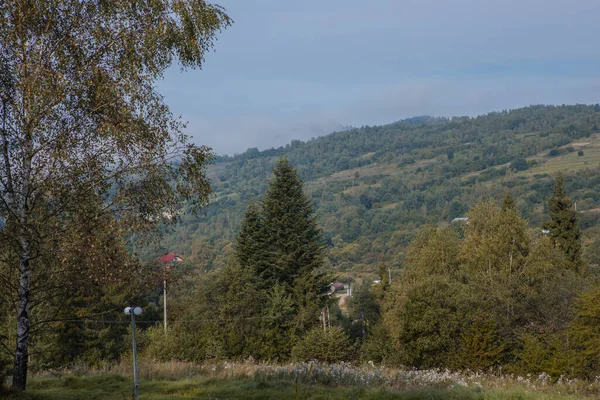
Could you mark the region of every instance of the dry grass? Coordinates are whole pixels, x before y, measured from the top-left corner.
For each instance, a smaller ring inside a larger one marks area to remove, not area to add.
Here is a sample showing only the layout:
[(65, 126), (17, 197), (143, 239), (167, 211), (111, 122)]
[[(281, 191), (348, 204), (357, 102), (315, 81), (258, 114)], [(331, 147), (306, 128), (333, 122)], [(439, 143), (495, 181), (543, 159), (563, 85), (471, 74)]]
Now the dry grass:
[[(463, 389), (476, 392), (503, 393), (514, 392), (536, 394), (533, 398), (554, 398), (572, 394), (576, 398), (600, 398), (600, 377), (594, 381), (561, 378), (553, 381), (547, 374), (521, 376), (470, 371), (454, 372), (447, 370), (420, 370), (388, 368), (369, 363), (359, 366), (344, 363), (327, 365), (315, 362), (304, 362), (281, 364), (269, 364), (250, 360), (242, 362), (216, 361), (198, 364), (174, 361), (165, 363), (142, 360), (139, 366), (139, 376), (141, 381), (178, 381), (205, 378), (233, 381), (248, 380), (290, 382), (306, 385), (329, 386), (336, 386), (352, 388), (378, 388), (395, 391), (442, 390)], [(131, 376), (132, 365), (128, 360), (101, 370), (89, 371), (78, 369), (63, 372), (62, 376), (58, 376), (59, 381), (75, 375), (96, 376)], [(38, 375), (38, 379), (48, 377), (47, 373)], [(535, 397), (539, 394), (547, 397)], [(58, 373), (51, 374), (56, 378)]]

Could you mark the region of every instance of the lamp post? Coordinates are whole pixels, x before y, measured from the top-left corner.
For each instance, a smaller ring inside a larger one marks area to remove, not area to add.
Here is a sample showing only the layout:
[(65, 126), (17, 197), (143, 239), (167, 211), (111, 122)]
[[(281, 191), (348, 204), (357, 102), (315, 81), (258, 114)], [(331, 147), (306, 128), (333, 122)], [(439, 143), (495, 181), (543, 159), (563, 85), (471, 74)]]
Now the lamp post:
[(133, 357), (134, 384), (134, 399), (138, 400), (139, 396), (138, 369), (137, 366), (137, 359), (136, 336), (136, 332), (135, 317), (141, 315), (142, 311), (142, 307), (126, 307), (123, 312), (127, 315), (131, 315), (132, 333)]

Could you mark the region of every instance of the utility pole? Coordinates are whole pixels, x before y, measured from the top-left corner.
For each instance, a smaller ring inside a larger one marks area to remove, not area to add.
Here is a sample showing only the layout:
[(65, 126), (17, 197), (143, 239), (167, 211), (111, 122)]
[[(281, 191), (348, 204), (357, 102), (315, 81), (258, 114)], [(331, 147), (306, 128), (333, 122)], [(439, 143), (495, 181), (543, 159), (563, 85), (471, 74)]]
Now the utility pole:
[(167, 333), (167, 284), (166, 280), (167, 272), (167, 266), (166, 262), (164, 267), (165, 267), (163, 283), (163, 304), (164, 324), (164, 328), (165, 336)]
[(132, 332), (133, 359), (134, 381), (134, 399), (137, 400), (139, 399), (139, 386), (138, 375), (137, 358), (136, 335), (136, 327), (135, 320), (136, 316), (141, 315), (142, 311), (142, 307), (127, 307), (124, 309), (124, 313), (131, 316)]
[(325, 312), (324, 308), (321, 312), (321, 315), (323, 326), (324, 331), (326, 334), (327, 330)]
[(163, 323), (165, 336), (167, 333), (167, 325), (168, 321), (167, 316), (167, 279), (169, 271), (170, 265), (173, 263), (180, 263), (184, 261), (182, 257), (174, 253), (166, 253), (158, 259), (162, 262), (164, 266), (163, 287)]

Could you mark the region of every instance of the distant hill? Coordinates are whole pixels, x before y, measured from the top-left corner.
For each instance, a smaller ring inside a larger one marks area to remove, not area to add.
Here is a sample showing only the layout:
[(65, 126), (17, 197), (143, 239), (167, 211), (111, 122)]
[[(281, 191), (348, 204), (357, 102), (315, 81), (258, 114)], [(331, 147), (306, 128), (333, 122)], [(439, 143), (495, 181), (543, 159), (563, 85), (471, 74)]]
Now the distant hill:
[(600, 218), (600, 105), (574, 105), (570, 106), (536, 106), (492, 113), (474, 118), (468, 117), (440, 118), (421, 116), (382, 126), (365, 126), (335, 133), (305, 142), (295, 140), (286, 146), (262, 151), (251, 149), (240, 155), (220, 157), (209, 172), (215, 192), (212, 203), (201, 217), (188, 217), (161, 242), (163, 247), (183, 255), (203, 269), (219, 268), (227, 260), (244, 211), (249, 202), (262, 199), (274, 162), (284, 155), (296, 166), (316, 207), (319, 222), (324, 229), (331, 266), (338, 271), (371, 272), (382, 258), (394, 268), (401, 267), (405, 247), (421, 225), (446, 223), (463, 215), (475, 201), (492, 196), (499, 198), (510, 188), (519, 210), (536, 227), (545, 217), (545, 199), (551, 192), (554, 172), (565, 171), (568, 192), (576, 202), (587, 239), (600, 236), (599, 228), (595, 227)]

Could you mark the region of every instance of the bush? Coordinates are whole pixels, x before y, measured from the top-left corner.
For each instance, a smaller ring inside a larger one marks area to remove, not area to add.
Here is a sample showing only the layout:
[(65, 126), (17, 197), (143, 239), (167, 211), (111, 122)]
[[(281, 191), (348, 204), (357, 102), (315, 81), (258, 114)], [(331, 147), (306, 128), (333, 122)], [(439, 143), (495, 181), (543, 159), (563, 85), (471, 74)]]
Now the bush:
[(524, 158), (519, 158), (515, 160), (510, 164), (510, 168), (517, 171), (522, 171), (526, 170), (530, 167), (529, 166), (527, 162)]
[(569, 365), (573, 362), (569, 359), (571, 355), (561, 338), (560, 335), (555, 333), (551, 334), (533, 334), (529, 333), (523, 335), (520, 339), (520, 351), (518, 352), (519, 366), (523, 373), (539, 374), (544, 373), (549, 374), (553, 379), (557, 379), (562, 375), (570, 375), (572, 369)]
[(579, 150), (578, 153), (578, 155), (579, 157), (584, 156), (584, 152), (583, 150)]
[(596, 289), (595, 291), (581, 295), (575, 302), (575, 307), (576, 313), (575, 318), (569, 323), (568, 330), (571, 350), (573, 351), (571, 358), (575, 367), (574, 375), (582, 378), (593, 379), (600, 374), (600, 338), (598, 334), (598, 327), (600, 319), (600, 289)]
[(481, 370), (501, 365), (506, 357), (507, 343), (502, 339), (495, 321), (479, 316), (477, 316), (466, 330), (461, 336), (461, 342), (459, 360), (459, 367), (474, 370)]
[(217, 342), (212, 336), (206, 332), (189, 330), (178, 324), (173, 324), (169, 329), (168, 335), (164, 334), (163, 326), (159, 325), (151, 327), (138, 336), (138, 346), (143, 357), (148, 359), (165, 362), (174, 360), (179, 361), (199, 362), (208, 358), (223, 358), (223, 353), (222, 344)]
[(370, 329), (365, 342), (361, 348), (361, 359), (364, 361), (372, 361), (378, 363), (383, 363), (391, 365), (396, 365), (400, 364), (398, 351), (397, 353), (392, 344), (393, 342), (385, 326), (381, 323), (377, 323)]
[(332, 327), (325, 333), (322, 328), (318, 327), (310, 331), (302, 338), (297, 343), (292, 350), (292, 356), (295, 360), (302, 361), (309, 361), (314, 360), (332, 363), (343, 361), (347, 361), (353, 358), (354, 354), (354, 346), (350, 341), (347, 335), (339, 327)]
[(551, 150), (550, 151), (548, 154), (549, 157), (554, 157), (558, 156), (562, 154), (562, 151), (560, 149), (556, 148)]

